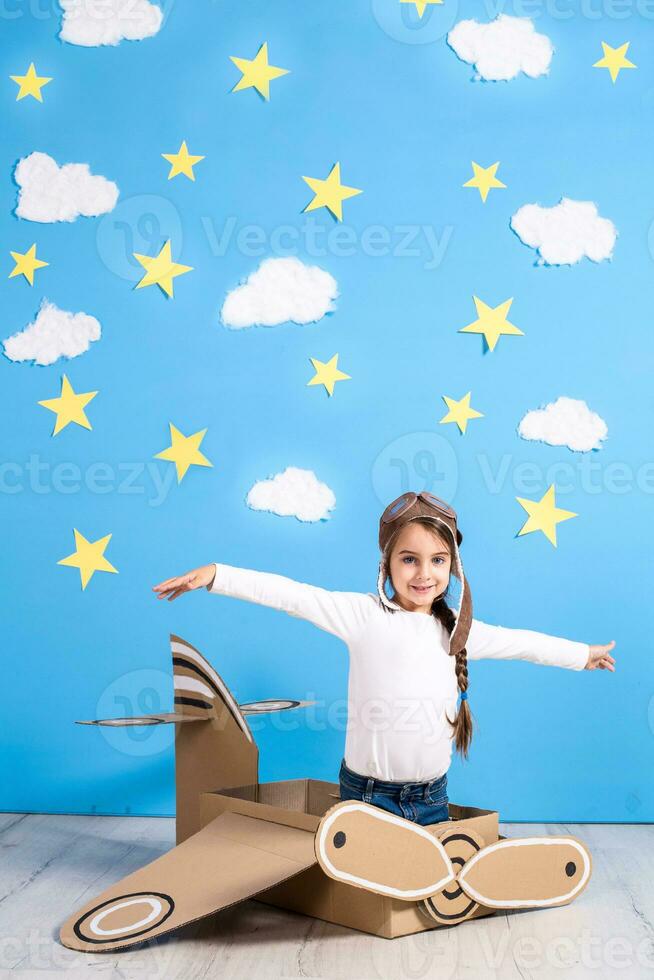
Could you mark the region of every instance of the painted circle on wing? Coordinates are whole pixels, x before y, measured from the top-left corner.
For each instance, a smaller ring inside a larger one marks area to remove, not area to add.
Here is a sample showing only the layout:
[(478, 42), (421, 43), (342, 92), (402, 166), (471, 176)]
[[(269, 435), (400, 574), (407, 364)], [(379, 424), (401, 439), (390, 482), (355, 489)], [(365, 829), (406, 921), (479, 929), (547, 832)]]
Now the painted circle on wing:
[[(442, 925), (454, 925), (470, 917), (479, 906), (465, 894), (456, 880), (442, 891), (419, 903), (422, 911)], [(446, 831), (439, 839), (452, 863), (457, 874), (468, 860), (484, 846), (483, 839), (473, 831)]]
[(164, 922), (172, 913), (175, 907), (173, 899), (167, 894), (155, 892), (142, 892), (116, 896), (86, 912), (75, 924), (73, 928), (75, 935), (84, 942), (102, 944), (132, 939), (150, 932)]
[(123, 727), (147, 725), (156, 725), (164, 723), (164, 719), (154, 716), (130, 716), (129, 717), (101, 720), (92, 723), (109, 727)]
[(290, 709), (298, 706), (300, 702), (296, 700), (278, 700), (268, 699), (270, 700), (257, 701), (240, 704), (240, 709), (249, 712), (265, 712)]

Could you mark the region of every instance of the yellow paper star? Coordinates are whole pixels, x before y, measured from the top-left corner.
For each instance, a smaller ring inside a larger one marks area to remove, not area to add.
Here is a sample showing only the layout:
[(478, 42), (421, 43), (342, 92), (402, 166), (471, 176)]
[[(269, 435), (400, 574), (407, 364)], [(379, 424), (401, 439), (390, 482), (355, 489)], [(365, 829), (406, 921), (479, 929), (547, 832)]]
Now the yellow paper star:
[(475, 296), (473, 297), (478, 316), (476, 320), (458, 331), (477, 334), (483, 334), (486, 343), (492, 352), (495, 348), (500, 335), (525, 335), (522, 331), (506, 319), (513, 300), (510, 298), (493, 309)]
[(461, 433), (465, 435), (468, 421), (471, 419), (484, 417), (483, 414), (476, 411), (470, 405), (471, 392), (468, 392), (463, 398), (457, 401), (446, 396), (442, 396), (448, 408), (448, 413), (440, 420), (439, 424), (455, 422), (459, 428)]
[(613, 48), (604, 42), (601, 42), (604, 53), (603, 58), (594, 63), (592, 67), (606, 68), (609, 70), (613, 83), (615, 83), (621, 69), (626, 68), (636, 68), (637, 66), (629, 61), (626, 57), (626, 53), (630, 43), (631, 42), (627, 42), (617, 48)]
[(556, 536), (556, 525), (561, 522), (577, 516), (576, 513), (556, 507), (554, 485), (552, 483), (539, 502), (517, 497), (515, 498), (527, 512), (529, 517), (519, 532), (518, 536), (539, 530), (543, 532), (550, 542), (556, 547), (557, 543)]
[(8, 76), (19, 85), (19, 90), (16, 97), (16, 101), (30, 95), (39, 101), (43, 103), (41, 88), (53, 79), (50, 77), (39, 77), (36, 73), (34, 64), (32, 61), (25, 75), (21, 76), (17, 75)]
[(413, 3), (415, 6), (419, 17), (422, 18), (425, 10), (428, 5), (441, 4), (445, 1), (443, 0), (400, 0), (401, 3)]
[(304, 208), (304, 213), (325, 206), (338, 220), (342, 220), (342, 201), (361, 193), (362, 190), (352, 187), (345, 186), (340, 183), (340, 163), (336, 162), (326, 179), (320, 179), (303, 176), (302, 178), (314, 192), (315, 196), (311, 202)]
[(92, 429), (84, 410), (85, 406), (97, 395), (97, 391), (82, 393), (75, 393), (64, 373), (62, 381), (60, 397), (39, 401), (38, 404), (55, 413), (57, 417), (52, 435), (56, 435), (72, 421), (88, 429)]
[(36, 245), (35, 242), (25, 254), (11, 251), (10, 253), (16, 264), (14, 268), (9, 275), (9, 278), (20, 275), (24, 275), (30, 285), (33, 285), (35, 270), (49, 265), (49, 263), (36, 258)]
[(85, 589), (95, 571), (118, 573), (116, 568), (104, 557), (104, 552), (112, 535), (110, 534), (94, 542), (88, 541), (81, 533), (74, 529), (76, 551), (65, 558), (58, 561), (57, 564), (74, 567), (80, 570), (82, 589)]
[(338, 354), (336, 354), (327, 362), (322, 362), (314, 358), (310, 358), (317, 374), (307, 382), (307, 386), (323, 384), (330, 397), (333, 395), (335, 383), (341, 380), (350, 379), (350, 376), (339, 370), (337, 366)]
[(195, 180), (193, 166), (205, 158), (203, 155), (191, 155), (188, 151), (186, 141), (183, 141), (177, 153), (175, 154), (161, 154), (164, 159), (171, 163), (171, 168), (168, 177), (169, 180), (179, 174), (183, 174), (193, 181)]
[(289, 70), (269, 65), (268, 56), (267, 42), (264, 42), (253, 60), (230, 56), (231, 60), (242, 73), (242, 77), (231, 91), (234, 92), (253, 87), (267, 100), (269, 99), (269, 81), (289, 73)]
[(146, 270), (146, 275), (136, 284), (136, 289), (152, 285), (159, 285), (168, 296), (173, 296), (173, 278), (192, 270), (192, 267), (172, 262), (170, 239), (164, 245), (158, 255), (154, 257), (133, 253), (135, 257)]
[(173, 424), (169, 422), (171, 441), (171, 446), (159, 453), (153, 457), (175, 462), (179, 484), (191, 465), (208, 466), (214, 465), (200, 452), (199, 447), (208, 429), (206, 428), (187, 437), (182, 434)]
[(497, 162), (487, 168), (483, 168), (473, 161), (472, 165), (474, 176), (468, 181), (461, 186), (466, 187), (472, 187), (478, 189), (483, 202), (485, 203), (490, 189), (493, 188), (504, 188), (506, 187), (495, 175), (500, 162)]

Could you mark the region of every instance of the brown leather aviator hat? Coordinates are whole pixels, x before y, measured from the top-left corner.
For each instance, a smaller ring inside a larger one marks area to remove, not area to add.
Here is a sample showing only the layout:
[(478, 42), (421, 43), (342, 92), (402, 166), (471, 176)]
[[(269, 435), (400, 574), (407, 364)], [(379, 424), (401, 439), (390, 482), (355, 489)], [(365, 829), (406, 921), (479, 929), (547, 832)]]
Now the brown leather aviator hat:
[(465, 577), (459, 551), (463, 537), (457, 526), (457, 515), (453, 508), (436, 496), (426, 491), (417, 493), (409, 492), (403, 494), (395, 500), (384, 510), (379, 522), (379, 545), (381, 553), (378, 582), (378, 592), (380, 599), (386, 608), (396, 610), (403, 608), (388, 598), (384, 590), (384, 585), (389, 574), (387, 562), (391, 544), (403, 527), (416, 518), (427, 518), (436, 525), (435, 529), (448, 535), (453, 547), (454, 561), (453, 573), (459, 579), (461, 587), (458, 609), (453, 611), (456, 619), (456, 625), (450, 637), (450, 654), (455, 655), (465, 648), (472, 621), (472, 603), (469, 586)]

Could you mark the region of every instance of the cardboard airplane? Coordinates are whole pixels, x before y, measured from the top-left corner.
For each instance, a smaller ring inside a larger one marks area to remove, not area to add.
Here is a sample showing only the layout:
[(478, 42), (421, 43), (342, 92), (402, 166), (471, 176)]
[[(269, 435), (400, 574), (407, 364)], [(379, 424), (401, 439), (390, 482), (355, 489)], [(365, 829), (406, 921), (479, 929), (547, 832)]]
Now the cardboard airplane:
[(175, 724), (177, 846), (92, 899), (70, 917), (59, 932), (62, 944), (84, 952), (121, 951), (255, 896), (260, 901), (387, 938), (415, 933), (510, 909), (546, 908), (568, 904), (586, 887), (591, 873), (591, 857), (583, 843), (571, 836), (507, 838), (498, 835), (498, 812), (449, 804), (449, 821), (424, 827), (363, 802), (340, 801), (339, 784), (311, 779), (258, 783), (258, 751), (246, 715), (306, 706), (314, 702), (268, 700), (238, 704), (217, 672), (191, 644), (171, 634), (175, 707), (172, 713), (79, 723), (97, 725)]

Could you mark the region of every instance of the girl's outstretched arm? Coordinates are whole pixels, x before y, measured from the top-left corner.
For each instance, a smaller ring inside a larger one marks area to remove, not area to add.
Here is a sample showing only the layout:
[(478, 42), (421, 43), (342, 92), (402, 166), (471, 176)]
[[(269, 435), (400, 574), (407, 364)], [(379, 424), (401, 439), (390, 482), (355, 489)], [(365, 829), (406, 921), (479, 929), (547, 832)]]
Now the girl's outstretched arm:
[(212, 563), (164, 581), (152, 587), (160, 599), (167, 598), (171, 601), (186, 592), (204, 587), (211, 593), (225, 595), (268, 606), (285, 612), (295, 617), (305, 619), (322, 629), (335, 635), (347, 642), (358, 631), (375, 608), (375, 600), (371, 595), (362, 593), (330, 591), (322, 588), (299, 582), (281, 575), (218, 563)]
[(604, 645), (591, 645), (531, 630), (514, 629), (486, 624), (479, 620), (473, 619), (466, 647), (469, 659), (520, 659), (540, 664), (578, 670), (599, 668), (614, 671), (615, 659), (608, 653), (616, 643)]

